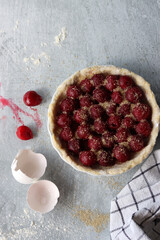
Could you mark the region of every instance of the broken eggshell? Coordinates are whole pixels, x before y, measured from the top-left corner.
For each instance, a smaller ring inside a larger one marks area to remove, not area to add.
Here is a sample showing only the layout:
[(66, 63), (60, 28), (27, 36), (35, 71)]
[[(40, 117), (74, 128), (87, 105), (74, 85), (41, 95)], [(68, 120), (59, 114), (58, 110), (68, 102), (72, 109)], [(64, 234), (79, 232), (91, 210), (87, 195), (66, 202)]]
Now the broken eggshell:
[(50, 211), (54, 208), (58, 201), (58, 199), (60, 195), (59, 191), (57, 187), (53, 182), (46, 180), (41, 180), (31, 185), (27, 193), (27, 201), (30, 208), (38, 212), (42, 213), (46, 213)]
[(32, 150), (28, 149), (23, 149), (25, 150), (20, 150), (13, 161), (11, 167), (14, 178), (19, 182), (23, 184), (30, 184), (36, 181), (41, 177), (42, 177), (44, 173), (47, 166), (47, 161), (43, 154), (38, 153), (34, 153)]

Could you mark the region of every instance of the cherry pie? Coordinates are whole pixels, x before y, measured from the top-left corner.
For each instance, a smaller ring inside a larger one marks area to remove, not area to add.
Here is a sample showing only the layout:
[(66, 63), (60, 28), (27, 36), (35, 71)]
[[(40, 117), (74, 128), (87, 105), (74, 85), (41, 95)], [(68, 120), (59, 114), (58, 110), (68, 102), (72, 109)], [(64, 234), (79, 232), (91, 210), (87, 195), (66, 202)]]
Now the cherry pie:
[(58, 87), (50, 105), (48, 114), (49, 120), (49, 132), (50, 130), (53, 145), (64, 160), (78, 170), (97, 175), (120, 174), (140, 163), (149, 155), (155, 143), (159, 128), (159, 118), (160, 120), (159, 108), (149, 84), (141, 77), (130, 71), (112, 66), (95, 66), (78, 71)]

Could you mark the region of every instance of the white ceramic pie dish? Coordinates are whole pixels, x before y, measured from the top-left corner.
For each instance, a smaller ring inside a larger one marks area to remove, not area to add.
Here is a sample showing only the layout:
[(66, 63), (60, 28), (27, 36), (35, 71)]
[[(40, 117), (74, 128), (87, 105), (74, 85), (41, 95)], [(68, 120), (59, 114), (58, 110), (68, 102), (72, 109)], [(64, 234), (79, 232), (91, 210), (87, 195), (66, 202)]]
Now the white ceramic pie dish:
[[(160, 111), (158, 106), (154, 95), (150, 88), (149, 83), (145, 81), (142, 77), (126, 69), (118, 68), (114, 66), (93, 66), (95, 67), (86, 68), (75, 73), (65, 80), (57, 89), (52, 98), (48, 111), (48, 130), (53, 147), (57, 151), (61, 158), (75, 169), (79, 171), (85, 172), (94, 175), (113, 175), (120, 174), (130, 169), (139, 164), (145, 159), (146, 159), (151, 152), (155, 144), (159, 129), (160, 115)], [(136, 85), (141, 87), (145, 93), (145, 95), (152, 109), (152, 116), (151, 120), (152, 124), (152, 130), (149, 141), (147, 146), (137, 153), (136, 153), (134, 158), (126, 162), (120, 164), (116, 164), (111, 167), (103, 167), (93, 168), (84, 166), (78, 161), (76, 161), (68, 155), (66, 150), (62, 148), (59, 140), (53, 130), (56, 128), (55, 119), (55, 113), (54, 113), (56, 106), (56, 102), (60, 99), (63, 99), (63, 96), (65, 96), (65, 90), (67, 86), (76, 82), (78, 78), (83, 79), (86, 77), (89, 77), (97, 73), (106, 73), (116, 75), (127, 75), (133, 78), (136, 83)], [(61, 97), (62, 94), (62, 98)]]

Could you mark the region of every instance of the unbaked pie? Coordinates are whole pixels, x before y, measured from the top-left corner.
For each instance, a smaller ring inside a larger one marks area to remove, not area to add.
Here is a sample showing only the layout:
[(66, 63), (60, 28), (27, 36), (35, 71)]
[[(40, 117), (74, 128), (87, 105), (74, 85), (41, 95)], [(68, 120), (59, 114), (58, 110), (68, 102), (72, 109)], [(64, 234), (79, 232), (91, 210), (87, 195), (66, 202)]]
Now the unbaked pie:
[(97, 175), (112, 175), (122, 173), (140, 163), (149, 155), (155, 143), (159, 128), (159, 121), (160, 117), (159, 108), (157, 104), (153, 93), (150, 88), (150, 86), (143, 78), (136, 74), (125, 69), (121, 69), (113, 66), (94, 66), (77, 72), (65, 81), (58, 87), (50, 105), (48, 114), (49, 120), (49, 129), (51, 136), (53, 145), (64, 160), (78, 170)]

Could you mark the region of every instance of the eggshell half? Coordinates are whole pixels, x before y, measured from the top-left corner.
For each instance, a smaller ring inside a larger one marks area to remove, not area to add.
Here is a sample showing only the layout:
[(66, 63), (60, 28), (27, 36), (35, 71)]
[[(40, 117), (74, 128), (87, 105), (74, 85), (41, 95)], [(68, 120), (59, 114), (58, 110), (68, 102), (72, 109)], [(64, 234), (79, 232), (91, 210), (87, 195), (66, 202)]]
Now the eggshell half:
[(30, 184), (36, 181), (41, 177), (42, 177), (44, 173), (47, 166), (47, 161), (43, 154), (38, 153), (34, 153), (32, 150), (28, 149), (23, 149), (25, 150), (20, 150), (13, 161), (11, 167), (14, 178), (19, 182), (23, 184)]
[(41, 213), (46, 213), (50, 211), (54, 208), (58, 201), (58, 199), (60, 195), (59, 191), (57, 187), (53, 182), (46, 180), (41, 180), (31, 185), (28, 191), (27, 196), (27, 201), (29, 206), (34, 210)]

